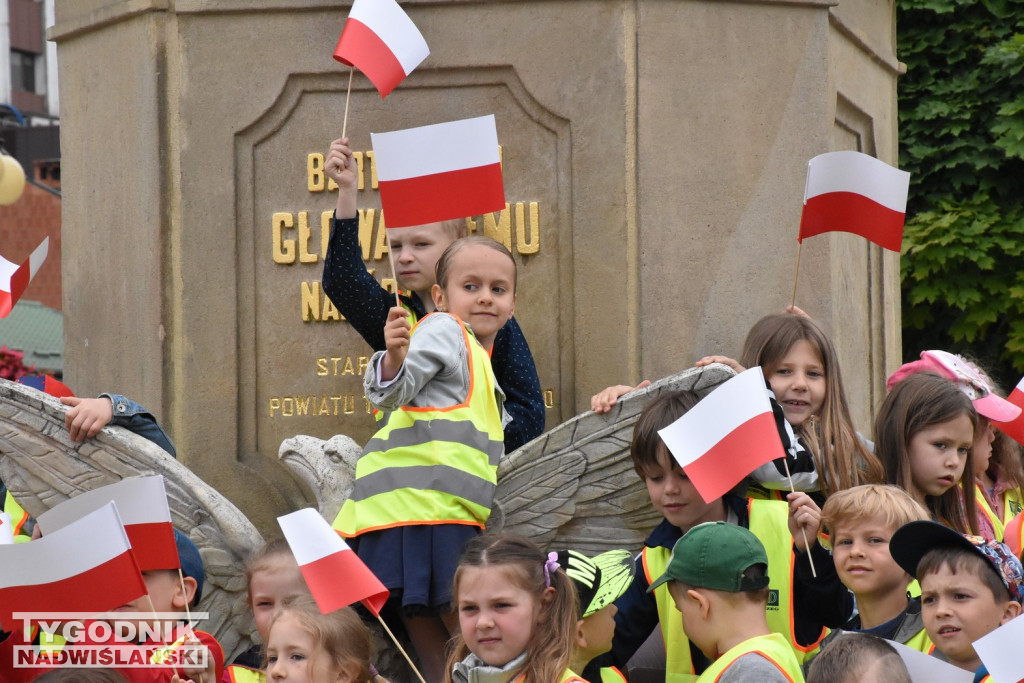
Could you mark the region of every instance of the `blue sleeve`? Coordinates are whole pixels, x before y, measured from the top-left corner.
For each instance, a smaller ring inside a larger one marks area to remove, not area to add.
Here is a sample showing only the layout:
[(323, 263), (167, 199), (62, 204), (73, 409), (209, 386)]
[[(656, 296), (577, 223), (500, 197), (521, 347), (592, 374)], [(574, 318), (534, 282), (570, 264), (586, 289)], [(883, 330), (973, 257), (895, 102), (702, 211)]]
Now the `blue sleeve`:
[(505, 452), (509, 453), (538, 436), (545, 430), (545, 406), (536, 369), (530, 348), (514, 316), (501, 329), (496, 336), (491, 355), (491, 361), (496, 380), (506, 395), (505, 409), (513, 420), (505, 427), (504, 434)]
[(618, 610), (615, 616), (615, 631), (610, 651), (594, 659), (584, 670), (583, 677), (594, 683), (601, 683), (600, 668), (614, 666), (624, 671), (629, 660), (652, 633), (660, 621), (655, 596), (646, 592), (648, 587), (641, 556), (635, 559), (636, 569), (633, 580), (626, 592), (614, 603)]
[(363, 260), (358, 240), (358, 218), (342, 219), (332, 218), (332, 228), (322, 278), (323, 292), (352, 326), (375, 351), (385, 350), (384, 327), (386, 323), (389, 309), (394, 305), (394, 296), (386, 291), (367, 270)]
[(105, 397), (112, 401), (112, 415), (111, 424), (123, 427), (149, 440), (176, 458), (176, 450), (170, 438), (159, 425), (154, 415), (141, 405), (122, 395), (105, 393), (99, 397)]

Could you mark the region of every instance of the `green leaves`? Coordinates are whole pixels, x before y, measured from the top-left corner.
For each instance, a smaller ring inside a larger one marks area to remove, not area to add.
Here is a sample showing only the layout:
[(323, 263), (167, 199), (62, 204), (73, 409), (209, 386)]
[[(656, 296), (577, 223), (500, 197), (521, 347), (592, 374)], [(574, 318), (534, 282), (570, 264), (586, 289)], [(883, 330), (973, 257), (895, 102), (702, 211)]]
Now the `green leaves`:
[(902, 260), (904, 345), (906, 358), (915, 358), (924, 348), (968, 349), (992, 369), (1005, 382), (1016, 383), (1024, 366), (1024, 208), (1024, 1), (1014, 0), (898, 0), (899, 57), (909, 68), (899, 84), (900, 167), (912, 173)]

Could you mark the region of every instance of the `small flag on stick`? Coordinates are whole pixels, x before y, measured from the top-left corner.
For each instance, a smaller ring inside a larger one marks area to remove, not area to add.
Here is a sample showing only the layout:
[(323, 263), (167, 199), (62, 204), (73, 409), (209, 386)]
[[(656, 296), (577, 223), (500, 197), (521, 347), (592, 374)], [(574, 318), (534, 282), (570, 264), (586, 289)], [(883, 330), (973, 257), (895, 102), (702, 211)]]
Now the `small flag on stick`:
[(387, 599), (389, 592), (349, 546), (331, 527), (315, 509), (307, 508), (277, 518), (307, 584), (322, 613), (326, 614), (359, 601), (377, 617)]
[(709, 503), (719, 498), (761, 465), (786, 455), (775, 422), (761, 367), (754, 367), (743, 372), (719, 386), (679, 419), (658, 432), (669, 451), (682, 468), (704, 500)]
[(886, 249), (899, 252), (901, 248), (910, 174), (895, 168), (875, 158), (858, 152), (842, 151), (822, 154), (809, 161), (803, 209), (798, 240), (832, 231), (842, 231), (859, 235)]
[(423, 37), (413, 22), (394, 0), (356, 0), (353, 4), (334, 53), (334, 58), (340, 62), (360, 69), (376, 87), (382, 97), (386, 96), (429, 55), (429, 49)]
[(47, 236), (40, 244), (20, 266), (8, 261), (0, 255), (0, 318), (6, 317), (20, 298), (45, 261), (48, 253), (49, 238)]
[(45, 537), (113, 501), (116, 505), (136, 559), (142, 571), (179, 568), (180, 564), (163, 477), (158, 475), (127, 479), (80, 494), (58, 505), (39, 516), (37, 522)]
[(409, 226), (460, 218), (504, 209), (505, 205), (498, 141), (494, 115), (384, 133), (371, 134), (378, 176), (381, 203), (388, 228)]
[(109, 502), (103, 506), (53, 533), (27, 543), (0, 545), (0, 622), (5, 630), (13, 630), (16, 625), (13, 619), (14, 612), (102, 612), (114, 609), (146, 594), (146, 587), (114, 503)]

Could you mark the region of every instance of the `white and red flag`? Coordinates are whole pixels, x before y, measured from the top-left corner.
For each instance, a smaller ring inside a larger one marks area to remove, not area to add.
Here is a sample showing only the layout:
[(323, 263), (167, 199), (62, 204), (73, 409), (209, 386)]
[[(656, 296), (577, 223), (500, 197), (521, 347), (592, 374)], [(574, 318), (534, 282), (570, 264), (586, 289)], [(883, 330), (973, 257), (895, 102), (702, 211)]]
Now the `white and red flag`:
[[(1019, 443), (1024, 445), (1024, 410), (1018, 417), (1009, 422), (999, 422), (993, 421), (992, 424)], [(1007, 398), (1009, 402), (1024, 409), (1024, 378), (1022, 378), (1011, 392)]]
[(45, 537), (113, 501), (116, 505), (136, 559), (141, 570), (176, 569), (180, 564), (165, 488), (164, 480), (161, 475), (130, 478), (80, 494), (58, 505), (38, 517), (37, 522)]
[(20, 298), (45, 261), (48, 253), (49, 238), (47, 236), (21, 265), (14, 264), (0, 256), (0, 318), (6, 317)]
[(760, 466), (785, 455), (773, 414), (765, 381), (760, 367), (754, 367), (743, 372), (724, 383), (702, 399), (699, 403), (672, 424), (658, 432), (669, 451), (682, 468), (704, 500), (709, 503), (719, 498)]
[(356, 67), (366, 75), (378, 90), (382, 97), (386, 96), (429, 55), (429, 49), (423, 37), (413, 22), (394, 0), (356, 0), (353, 4), (334, 53), (334, 58), (347, 65)]
[(0, 623), (7, 631), (14, 630), (13, 612), (102, 612), (114, 609), (146, 594), (146, 587), (114, 503), (109, 503), (45, 537), (25, 543), (0, 546)]
[(377, 617), (390, 592), (315, 509), (307, 508), (277, 518), (307, 584), (322, 613), (326, 614), (359, 601)]
[(460, 218), (505, 209), (505, 200), (495, 119), (493, 115), (385, 133), (371, 133), (382, 208), (388, 228), (409, 226)]
[(899, 252), (901, 248), (910, 174), (895, 168), (873, 157), (858, 152), (842, 151), (822, 154), (809, 161), (803, 209), (798, 240), (832, 231), (850, 232), (862, 236), (886, 249)]

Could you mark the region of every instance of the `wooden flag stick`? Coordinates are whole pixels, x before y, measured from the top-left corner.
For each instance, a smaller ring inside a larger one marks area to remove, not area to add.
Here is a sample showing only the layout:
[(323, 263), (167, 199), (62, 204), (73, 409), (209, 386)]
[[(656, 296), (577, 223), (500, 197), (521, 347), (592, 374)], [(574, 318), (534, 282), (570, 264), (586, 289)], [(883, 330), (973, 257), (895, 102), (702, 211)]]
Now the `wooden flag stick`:
[[(811, 548), (806, 535), (806, 531), (801, 525), (801, 531), (805, 545), (806, 550), (813, 577), (817, 579), (816, 571), (811, 554)], [(788, 465), (788, 458), (784, 454), (783, 459), (786, 475), (790, 484), (791, 492), (795, 493), (795, 488)]]
[(399, 295), (399, 288), (393, 255), (390, 237), (390, 234), (385, 225), (385, 233), (388, 252), (389, 262), (393, 279), (395, 283), (395, 298), (396, 306), (401, 306), (401, 303)]
[(349, 108), (349, 104), (354, 73), (354, 66), (350, 66), (350, 75), (346, 97), (343, 123), (342, 138), (346, 138), (347, 122)]
[(412, 661), (404, 649), (379, 614), (376, 614), (378, 620), (397, 647), (421, 683), (427, 683)]
[(798, 243), (798, 252), (796, 262), (796, 266), (795, 271), (793, 288), (791, 300), (791, 306), (795, 306), (795, 301), (799, 271), (801, 251), (802, 249), (802, 241)]

